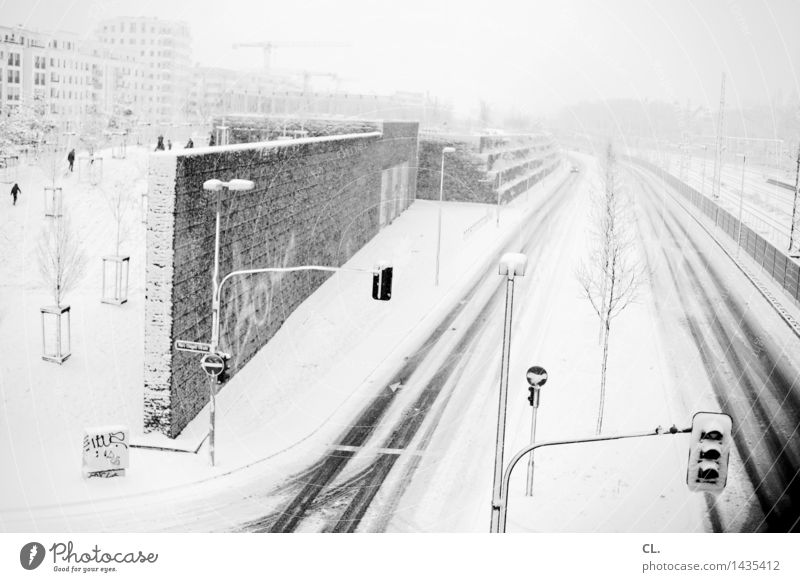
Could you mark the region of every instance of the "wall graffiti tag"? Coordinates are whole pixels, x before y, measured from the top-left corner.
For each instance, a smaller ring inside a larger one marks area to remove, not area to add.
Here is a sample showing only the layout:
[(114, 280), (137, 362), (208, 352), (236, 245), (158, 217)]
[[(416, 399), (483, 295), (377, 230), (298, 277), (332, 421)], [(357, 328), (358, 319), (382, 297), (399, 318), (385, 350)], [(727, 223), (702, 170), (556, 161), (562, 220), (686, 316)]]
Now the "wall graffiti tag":
[[(260, 333), (266, 333), (266, 327), (271, 319), (275, 293), (286, 273), (274, 273), (235, 277), (230, 280), (231, 291), (226, 291), (225, 295), (230, 298), (224, 309), (223, 323), (221, 335), (222, 348), (234, 355), (232, 365), (236, 368), (251, 357), (255, 350), (247, 348), (251, 341)], [(279, 267), (292, 266), (296, 245), (294, 232), (292, 232)], [(241, 260), (245, 253), (239, 251), (238, 245), (234, 244), (233, 254)], [(237, 265), (235, 269), (246, 268)]]
[(88, 428), (84, 430), (82, 455), (83, 461), (82, 465), (84, 476), (89, 477), (97, 476), (101, 477), (118, 476), (123, 475), (129, 464), (129, 431), (127, 427), (121, 426), (105, 426), (107, 427)]

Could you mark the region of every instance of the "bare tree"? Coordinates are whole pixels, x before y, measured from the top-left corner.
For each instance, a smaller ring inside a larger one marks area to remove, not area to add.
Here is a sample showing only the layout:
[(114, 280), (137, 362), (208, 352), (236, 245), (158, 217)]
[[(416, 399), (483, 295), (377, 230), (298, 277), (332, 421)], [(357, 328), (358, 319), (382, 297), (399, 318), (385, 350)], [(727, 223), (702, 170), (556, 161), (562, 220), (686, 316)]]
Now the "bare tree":
[(114, 222), (115, 232), (115, 255), (119, 257), (121, 244), (125, 239), (127, 232), (125, 220), (132, 203), (126, 183), (120, 180), (114, 180), (111, 184), (109, 188), (104, 190), (106, 200)]
[(643, 272), (633, 253), (633, 239), (630, 232), (631, 218), (629, 212), (630, 206), (623, 197), (616, 171), (616, 163), (613, 147), (609, 145), (606, 153), (602, 193), (593, 200), (592, 215), (592, 229), (593, 239), (588, 259), (579, 266), (577, 276), (585, 294), (600, 321), (600, 340), (603, 350), (601, 370), (599, 407), (596, 432), (601, 434), (604, 411), (610, 333), (612, 320), (635, 300), (638, 286), (643, 276)]
[(64, 162), (60, 151), (56, 145), (43, 150), (39, 154), (38, 165), (49, 182), (51, 187), (55, 189), (57, 180), (63, 168)]
[(94, 157), (97, 150), (106, 143), (108, 137), (105, 132), (107, 124), (103, 116), (95, 111), (86, 114), (82, 117), (79, 130), (79, 140), (86, 148), (90, 157)]
[(86, 257), (80, 241), (72, 228), (66, 215), (57, 220), (49, 221), (44, 228), (40, 236), (37, 251), (37, 255), (40, 271), (44, 284), (52, 290), (55, 305), (60, 306), (65, 294), (75, 287), (85, 273)]

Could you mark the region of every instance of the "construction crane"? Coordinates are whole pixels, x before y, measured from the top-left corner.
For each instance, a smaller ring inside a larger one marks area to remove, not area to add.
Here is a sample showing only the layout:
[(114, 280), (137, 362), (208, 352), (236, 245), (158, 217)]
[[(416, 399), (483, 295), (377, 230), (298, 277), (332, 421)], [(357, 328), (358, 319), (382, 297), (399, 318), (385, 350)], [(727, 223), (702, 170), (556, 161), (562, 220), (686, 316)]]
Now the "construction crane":
[(276, 48), (320, 48), (345, 47), (350, 45), (343, 43), (319, 42), (273, 42), (268, 42), (237, 43), (233, 45), (233, 49), (240, 48), (261, 48), (263, 52), (263, 65), (265, 73), (270, 73), (271, 69), (272, 51)]

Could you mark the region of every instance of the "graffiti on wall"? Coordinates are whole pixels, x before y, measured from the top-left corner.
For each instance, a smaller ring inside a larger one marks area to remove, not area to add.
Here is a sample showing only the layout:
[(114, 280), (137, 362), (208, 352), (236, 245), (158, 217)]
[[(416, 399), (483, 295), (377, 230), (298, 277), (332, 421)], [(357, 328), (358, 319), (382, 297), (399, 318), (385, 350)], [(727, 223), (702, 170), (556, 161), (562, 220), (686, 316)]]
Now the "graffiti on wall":
[[(236, 368), (253, 355), (248, 352), (248, 345), (265, 331), (271, 320), (277, 291), (287, 273), (283, 272), (236, 276), (229, 280), (228, 288), (223, 294), (223, 302), (227, 297), (227, 303), (223, 305), (222, 327), (220, 337), (222, 349), (232, 355), (232, 366)], [(294, 232), (292, 232), (282, 258), (277, 267), (287, 267), (294, 264), (296, 241)], [(233, 255), (236, 261), (234, 270), (253, 268), (245, 263), (249, 254), (243, 251), (239, 242), (233, 244)]]

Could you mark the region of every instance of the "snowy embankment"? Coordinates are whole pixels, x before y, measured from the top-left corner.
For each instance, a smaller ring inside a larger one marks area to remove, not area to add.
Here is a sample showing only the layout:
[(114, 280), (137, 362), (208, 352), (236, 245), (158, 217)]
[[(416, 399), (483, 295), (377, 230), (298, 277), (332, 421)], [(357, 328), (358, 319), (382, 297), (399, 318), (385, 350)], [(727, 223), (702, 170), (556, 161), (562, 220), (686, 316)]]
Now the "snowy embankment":
[[(128, 160), (112, 160), (106, 154), (104, 187), (115, 177), (132, 183), (124, 253), (131, 255), (131, 283), (128, 303), (120, 307), (100, 303), (100, 256), (112, 253), (112, 223), (102, 189), (80, 184), (74, 175), (61, 178), (65, 207), (89, 256), (89, 269), (77, 289), (66, 297), (72, 308), (72, 356), (61, 367), (41, 360), (40, 306), (51, 302), (38, 280), (35, 258), (36, 233), (44, 223), (43, 174), (36, 166), (19, 168), (23, 198), (2, 216), (2, 304), (0, 345), (8, 355), (0, 369), (0, 388), (3, 400), (0, 463), (11, 469), (0, 483), (0, 526), (4, 531), (86, 529), (160, 529), (184, 521), (195, 499), (228, 489), (232, 480), (248, 480), (259, 470), (262, 489), (304, 466), (306, 452), (329, 441), (401, 358), (407, 347), (424, 338), (443, 312), (458, 299), (458, 288), (474, 277), (477, 259), (494, 250), (513, 231), (528, 204), (536, 204), (564, 174), (563, 168), (502, 212), (500, 229), (484, 216), (495, 209), (482, 205), (450, 203), (444, 206), (440, 285), (433, 287), (437, 203), (417, 202), (353, 258), (347, 266), (369, 267), (380, 258), (394, 261), (395, 287), (391, 302), (374, 302), (370, 297), (370, 277), (343, 273), (334, 276), (289, 318), (277, 335), (218, 396), (217, 467), (210, 468), (205, 447), (197, 454), (133, 449), (127, 477), (108, 480), (86, 480), (81, 477), (81, 437), (84, 426), (127, 424), (135, 435), (141, 428), (144, 261), (144, 226), (140, 221), (140, 169), (147, 151), (130, 147)], [(198, 443), (208, 424), (204, 410), (186, 430), (184, 440)]]

